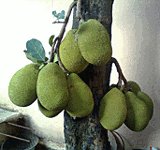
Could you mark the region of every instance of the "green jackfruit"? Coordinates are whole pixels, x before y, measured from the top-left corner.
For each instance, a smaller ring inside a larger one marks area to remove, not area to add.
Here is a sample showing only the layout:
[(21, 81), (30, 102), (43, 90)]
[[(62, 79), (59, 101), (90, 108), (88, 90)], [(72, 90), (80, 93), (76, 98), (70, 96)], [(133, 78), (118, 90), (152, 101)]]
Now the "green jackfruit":
[(99, 113), (99, 117), (101, 125), (106, 129), (110, 130), (114, 130), (120, 127), (124, 122), (126, 118), (127, 112), (127, 108), (126, 104), (125, 95), (117, 88), (112, 88), (109, 92), (105, 94), (105, 95), (102, 99), (100, 103)]
[(69, 96), (67, 84), (67, 80), (65, 74), (59, 66), (55, 63), (48, 63), (47, 65), (43, 67), (39, 73), (37, 83), (37, 95), (39, 100), (43, 107), (47, 109), (48, 110), (56, 111), (60, 111), (64, 109), (66, 106), (68, 102), (68, 96)]
[(93, 111), (94, 103), (93, 96), (91, 91), (87, 84), (83, 82), (77, 74), (73, 73), (69, 75), (68, 79), (69, 89), (70, 99), (66, 108), (66, 110), (69, 114), (70, 116), (75, 117), (84, 117), (88, 115)]
[(103, 25), (101, 23), (94, 19), (91, 19), (86, 22), (80, 25), (78, 30), (76, 34), (77, 34), (78, 41), (78, 45), (80, 49), (80, 51), (84, 59), (88, 62), (94, 65), (104, 65), (110, 60), (112, 53), (112, 51), (110, 39), (109, 35), (107, 31)]
[(137, 94), (137, 97), (146, 103), (148, 107), (150, 115), (150, 120), (152, 118), (153, 112), (153, 106), (154, 108), (153, 103), (153, 102), (151, 98), (145, 93), (141, 91), (140, 90)]
[(56, 110), (52, 111), (50, 111), (46, 109), (40, 104), (39, 99), (38, 101), (38, 107), (41, 113), (45, 116), (49, 118), (51, 118), (56, 116), (62, 111), (57, 110), (56, 112)]
[(148, 107), (145, 102), (140, 99), (132, 92), (128, 91), (126, 94), (126, 98), (127, 110), (128, 110), (126, 119), (125, 124), (128, 128), (134, 131), (140, 131), (144, 129), (148, 124), (150, 119), (150, 113)]
[(8, 90), (8, 94), (11, 101), (16, 105), (22, 107), (28, 106), (33, 103), (36, 99), (37, 97), (36, 90), (36, 86), (39, 70), (39, 65), (35, 64), (29, 64), (17, 71), (12, 77), (9, 84)]
[(65, 68), (70, 72), (79, 73), (83, 71), (88, 65), (89, 64), (85, 61), (80, 52), (77, 41), (75, 39), (75, 34), (76, 30), (75, 29), (71, 29), (73, 30), (68, 31), (65, 37), (60, 46), (59, 53), (61, 61)]
[(130, 87), (132, 92), (136, 94), (140, 91), (141, 91), (141, 89), (139, 85), (137, 85), (139, 84), (134, 81), (129, 81), (127, 82)]

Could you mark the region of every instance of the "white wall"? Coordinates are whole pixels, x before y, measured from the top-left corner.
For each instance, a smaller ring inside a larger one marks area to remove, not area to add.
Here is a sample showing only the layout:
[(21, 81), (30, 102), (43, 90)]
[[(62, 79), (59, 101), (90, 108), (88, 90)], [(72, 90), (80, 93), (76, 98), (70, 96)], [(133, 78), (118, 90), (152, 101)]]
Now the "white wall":
[[(160, 74), (160, 14), (159, 10), (160, 8), (160, 4), (159, 0), (151, 0), (153, 1), (145, 0), (115, 0), (113, 12), (112, 40), (113, 50), (113, 54), (118, 60), (127, 79), (136, 81), (141, 85), (142, 89), (146, 92), (153, 98), (155, 106), (154, 115), (148, 127), (143, 132), (137, 133), (132, 132), (124, 126), (119, 129), (119, 132), (129, 140), (131, 144), (139, 147), (140, 146), (152, 145), (160, 147), (160, 132), (159, 128), (160, 124), (160, 117), (158, 117), (160, 113), (159, 107), (160, 105), (159, 99), (160, 95), (160, 82), (159, 78)], [(19, 69), (30, 62), (25, 56), (23, 52), (25, 48), (25, 42), (32, 38), (38, 38), (43, 44), (48, 53), (50, 49), (48, 45), (48, 38), (53, 33), (57, 35), (60, 29), (60, 25), (52, 25), (53, 18), (51, 14), (52, 10), (54, 9), (58, 10), (67, 9), (72, 0), (65, 1), (63, 0), (9, 0), (0, 0), (1, 3), (0, 8), (0, 51), (1, 55), (0, 62), (0, 105), (6, 105), (11, 108), (17, 109), (24, 113), (30, 115), (33, 127), (37, 133), (43, 137), (48, 137), (45, 139), (63, 142), (63, 113), (52, 119), (48, 119), (39, 112), (36, 103), (26, 108), (19, 108), (12, 104), (9, 100), (7, 92), (8, 83), (12, 75)], [(116, 81), (115, 79), (116, 75), (114, 73), (113, 76), (112, 81)], [(71, 24), (67, 27), (70, 28)]]
[(154, 115), (148, 127), (143, 131), (139, 133), (132, 132), (124, 126), (119, 130), (131, 143), (138, 147), (143, 146), (151, 145), (160, 147), (160, 116), (159, 118), (160, 111), (159, 107), (160, 107), (160, 72), (160, 10), (160, 1), (158, 0), (123, 0), (115, 0), (114, 6), (113, 17), (113, 26), (112, 30), (113, 36), (112, 40), (114, 56), (118, 59), (125, 75), (128, 80), (132, 80), (137, 81), (140, 85), (143, 91), (147, 92), (152, 98), (154, 102), (155, 109), (154, 110)]
[(17, 107), (11, 103), (8, 97), (8, 84), (10, 79), (14, 73), (22, 67), (31, 62), (25, 56), (23, 51), (26, 47), (26, 41), (32, 38), (36, 38), (40, 40), (43, 44), (47, 52), (47, 56), (51, 48), (48, 43), (48, 40), (51, 34), (58, 35), (61, 27), (61, 25), (53, 25), (52, 23), (54, 19), (52, 15), (52, 11), (55, 10), (59, 11), (63, 9), (67, 9), (70, 2), (68, 1), (66, 2), (49, 0), (6, 0), (0, 0), (0, 51), (1, 55), (0, 60), (0, 105), (9, 107), (15, 109), (19, 110), (21, 112), (30, 116), (33, 127), (35, 129), (36, 133), (48, 140), (52, 140), (56, 142), (63, 143), (63, 114), (58, 115), (56, 118), (50, 119), (43, 116), (39, 111), (36, 102), (29, 107), (23, 108)]

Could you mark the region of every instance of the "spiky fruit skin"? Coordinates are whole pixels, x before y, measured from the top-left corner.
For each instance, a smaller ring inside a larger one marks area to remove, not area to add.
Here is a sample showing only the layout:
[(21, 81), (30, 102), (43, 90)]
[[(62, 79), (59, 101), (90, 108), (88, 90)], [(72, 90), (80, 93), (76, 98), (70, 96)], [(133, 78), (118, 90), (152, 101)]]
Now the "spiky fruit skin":
[(67, 84), (67, 80), (65, 75), (61, 68), (55, 63), (48, 63), (47, 65), (43, 67), (39, 73), (37, 83), (37, 95), (39, 100), (43, 107), (47, 109), (47, 110), (58, 111), (59, 111), (65, 108), (68, 102), (68, 96), (69, 96)]
[(136, 96), (133, 92), (128, 91), (125, 95), (126, 95), (126, 99), (127, 109), (128, 110), (126, 119), (125, 124), (128, 128), (134, 131), (141, 131), (148, 125), (150, 118), (150, 112), (149, 114), (148, 108), (144, 101), (143, 101)]
[(37, 97), (36, 90), (36, 86), (39, 70), (39, 65), (35, 64), (29, 64), (17, 71), (12, 77), (9, 83), (8, 92), (9, 97), (12, 102), (16, 105), (21, 107), (25, 107), (30, 105), (35, 101)]
[(61, 111), (57, 110), (59, 111), (53, 110), (55, 111), (50, 111), (44, 108), (38, 100), (38, 107), (41, 113), (45, 116), (49, 118), (51, 118), (56, 116), (62, 111), (60, 110)]
[(70, 99), (66, 108), (66, 110), (70, 116), (75, 117), (85, 117), (92, 113), (94, 106), (94, 102), (92, 93), (90, 89), (87, 84), (83, 82), (77, 74), (73, 73), (69, 75), (68, 79), (69, 89)]
[(140, 91), (141, 91), (141, 89), (139, 85), (137, 85), (139, 84), (134, 81), (129, 81), (127, 82), (130, 87), (132, 92), (136, 94)]
[(124, 122), (126, 118), (127, 112), (127, 110), (125, 96), (118, 88), (112, 88), (109, 92), (105, 94), (105, 95), (102, 99), (100, 103), (99, 113), (99, 117), (101, 125), (106, 129), (110, 130), (114, 130), (120, 127)]
[(88, 65), (88, 62), (85, 61), (81, 54), (79, 49), (78, 44), (75, 38), (75, 34), (76, 30), (74, 29), (70, 30), (69, 30), (66, 35), (60, 46), (59, 53), (61, 61), (65, 68), (70, 72), (79, 73), (83, 71)]
[(152, 116), (153, 116), (153, 109), (154, 107), (152, 99), (145, 93), (141, 91), (140, 90), (137, 94), (137, 97), (143, 101), (143, 103), (144, 101), (147, 106), (148, 106), (149, 112), (150, 116), (149, 114), (151, 120)]
[(105, 28), (101, 23), (94, 19), (89, 19), (89, 20), (81, 25), (80, 26), (77, 32), (78, 41), (78, 45), (81, 53), (84, 59), (88, 62), (94, 65), (105, 65), (110, 59), (112, 54), (112, 50), (110, 40), (109, 35), (106, 29)]

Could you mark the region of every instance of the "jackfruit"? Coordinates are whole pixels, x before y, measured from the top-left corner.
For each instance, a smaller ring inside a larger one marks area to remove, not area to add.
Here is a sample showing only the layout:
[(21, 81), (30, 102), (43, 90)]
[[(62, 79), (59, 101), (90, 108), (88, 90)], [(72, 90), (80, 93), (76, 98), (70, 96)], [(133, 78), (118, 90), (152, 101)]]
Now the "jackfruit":
[(150, 113), (148, 107), (145, 102), (137, 97), (133, 92), (129, 91), (124, 95), (126, 95), (126, 99), (127, 109), (128, 110), (126, 119), (125, 124), (128, 128), (134, 131), (141, 131), (148, 125), (150, 118)]
[(73, 73), (71, 73), (68, 78), (68, 82), (69, 88), (70, 99), (66, 108), (66, 110), (70, 116), (75, 117), (84, 117), (90, 115), (93, 110), (94, 106), (94, 102), (92, 93), (90, 89), (87, 84), (83, 82), (77, 74)]
[(139, 84), (134, 81), (129, 81), (127, 82), (130, 87), (132, 92), (134, 92), (136, 95), (140, 90), (141, 92), (141, 89), (139, 85), (137, 85)]
[(112, 88), (109, 92), (105, 94), (100, 103), (99, 114), (99, 119), (102, 126), (106, 129), (110, 130), (114, 130), (120, 127), (124, 122), (126, 118), (127, 112), (127, 108), (126, 103), (125, 96), (122, 91), (115, 87), (116, 88)]
[(62, 110), (58, 111), (60, 110), (55, 111), (57, 110), (51, 111), (50, 111), (46, 109), (40, 104), (39, 99), (38, 101), (38, 107), (41, 113), (45, 116), (49, 118), (51, 118), (57, 116), (61, 111)]
[(149, 110), (150, 116), (150, 120), (152, 117), (153, 113), (153, 109), (154, 105), (153, 107), (153, 102), (151, 98), (145, 93), (141, 91), (140, 90), (137, 94), (137, 97), (143, 101), (146, 103), (144, 104), (147, 104)]
[(69, 30), (66, 35), (64, 39), (60, 45), (59, 53), (60, 59), (65, 68), (70, 72), (79, 73), (83, 71), (88, 65), (88, 62), (85, 61), (81, 54), (79, 49), (78, 44), (75, 38), (75, 34), (76, 30), (74, 29), (70, 30)]
[(55, 63), (48, 63), (47, 65), (43, 67), (39, 73), (37, 83), (37, 95), (39, 100), (43, 107), (47, 109), (48, 110), (55, 111), (59, 111), (63, 110), (66, 105), (67, 105), (69, 96), (67, 84), (67, 80), (65, 74), (59, 66)]
[(87, 22), (83, 23), (80, 25), (76, 34), (78, 41), (78, 45), (81, 53), (84, 59), (91, 64), (96, 65), (105, 65), (110, 59), (112, 54), (112, 50), (111, 45), (110, 38), (108, 33), (104, 26), (98, 21), (94, 19), (89, 19)]
[(39, 70), (39, 65), (35, 64), (29, 64), (17, 71), (12, 77), (9, 83), (8, 92), (9, 97), (12, 102), (16, 105), (22, 107), (28, 106), (32, 104), (36, 99), (37, 97), (36, 90), (36, 86)]

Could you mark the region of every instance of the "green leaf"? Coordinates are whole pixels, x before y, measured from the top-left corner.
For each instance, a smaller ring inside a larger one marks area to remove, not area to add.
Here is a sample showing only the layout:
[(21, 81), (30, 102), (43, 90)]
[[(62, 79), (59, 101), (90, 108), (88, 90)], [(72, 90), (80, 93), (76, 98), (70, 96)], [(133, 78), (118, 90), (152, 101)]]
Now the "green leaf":
[(65, 18), (65, 11), (63, 10), (59, 13), (55, 12), (57, 11), (52, 11), (52, 15), (58, 19), (56, 20), (63, 19)]
[(26, 55), (27, 58), (29, 59), (33, 62), (37, 63), (41, 63), (46, 61), (45, 51), (42, 44), (39, 40), (35, 39), (30, 39), (32, 40), (27, 41), (26, 46), (27, 50), (24, 51)]
[(57, 18), (57, 12), (56, 11), (52, 11), (52, 15)]
[[(44, 63), (44, 61), (40, 61), (33, 57), (32, 56), (32, 55), (25, 50), (24, 51), (24, 52), (27, 58), (33, 62), (34, 63), (40, 64)], [(45, 59), (46, 61), (45, 62), (49, 59), (46, 57)]]
[(53, 40), (55, 36), (56, 35), (51, 35), (49, 39), (49, 45), (52, 46), (53, 44)]
[(65, 11), (63, 9), (58, 17), (58, 19), (64, 19), (65, 17)]

